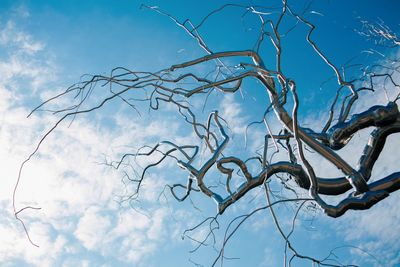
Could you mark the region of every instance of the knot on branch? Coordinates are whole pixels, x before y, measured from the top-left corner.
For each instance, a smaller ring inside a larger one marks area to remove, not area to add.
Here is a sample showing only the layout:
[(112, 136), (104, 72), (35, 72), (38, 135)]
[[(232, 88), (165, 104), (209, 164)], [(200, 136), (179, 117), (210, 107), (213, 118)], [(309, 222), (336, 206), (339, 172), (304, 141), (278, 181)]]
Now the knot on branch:
[(346, 131), (347, 129), (348, 128), (344, 127), (344, 123), (339, 123), (334, 126), (328, 131), (328, 136), (330, 136), (329, 141), (329, 145), (332, 149), (337, 150), (338, 150), (342, 148), (350, 141), (351, 137), (351, 135), (349, 136)]
[(347, 178), (354, 189), (356, 194), (363, 193), (364, 193), (370, 190), (369, 189), (366, 180), (362, 175), (360, 172), (353, 172), (351, 175), (347, 176)]
[(397, 120), (398, 116), (399, 116), (399, 112), (397, 104), (393, 102), (389, 102), (387, 106), (385, 107), (376, 108), (372, 113), (375, 120), (375, 125), (379, 127), (385, 126)]

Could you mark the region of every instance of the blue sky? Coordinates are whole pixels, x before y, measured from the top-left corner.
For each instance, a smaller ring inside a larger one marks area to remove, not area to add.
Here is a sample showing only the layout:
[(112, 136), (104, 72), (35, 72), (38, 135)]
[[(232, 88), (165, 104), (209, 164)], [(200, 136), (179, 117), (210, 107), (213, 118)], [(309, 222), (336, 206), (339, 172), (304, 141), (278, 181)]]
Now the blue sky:
[[(39, 112), (26, 119), (27, 114), (44, 100), (78, 81), (83, 74), (109, 74), (114, 67), (121, 66), (134, 70), (155, 71), (180, 62), (206, 55), (193, 39), (166, 17), (141, 7), (141, 3), (160, 8), (182, 20), (186, 18), (198, 23), (204, 15), (226, 2), (220, 1), (146, 1), (4, 1), (0, 2), (0, 133), (2, 172), (0, 195), (0, 262), (2, 266), (195, 266), (192, 261), (208, 267), (218, 254), (210, 244), (190, 254), (196, 244), (187, 237), (182, 240), (182, 233), (216, 212), (213, 201), (196, 193), (190, 201), (178, 203), (168, 194), (160, 195), (166, 183), (183, 182), (186, 176), (171, 163), (153, 170), (144, 185), (140, 202), (118, 204), (119, 196), (127, 194), (120, 173), (104, 166), (105, 159), (115, 159), (127, 150), (132, 151), (144, 144), (153, 144), (164, 139), (194, 141), (188, 127), (178, 120), (175, 111), (166, 107), (159, 112), (149, 112), (145, 105), (139, 103), (140, 115), (117, 100), (92, 115), (77, 117), (71, 125), (65, 123), (47, 139), (37, 154), (25, 167), (17, 194), (17, 207), (29, 205), (42, 207), (40, 211), (27, 211), (22, 215), (31, 237), (40, 247), (36, 248), (29, 243), (20, 224), (13, 218), (11, 196), (21, 162), (30, 154), (41, 137), (58, 118), (48, 112)], [(355, 263), (361, 266), (399, 266), (400, 254), (397, 204), (400, 196), (395, 194), (366, 212), (351, 212), (338, 219), (327, 218), (321, 211), (309, 209), (300, 214), (292, 240), (299, 252), (319, 258), (327, 257), (332, 249), (343, 263)], [(399, 5), (396, 1), (315, 1), (306, 16), (318, 26), (313, 36), (322, 49), (339, 67), (355, 56), (355, 62), (373, 64), (383, 59), (364, 52), (371, 48), (392, 56), (398, 55), (398, 51), (381, 48), (357, 33), (361, 26), (359, 20), (377, 21), (381, 19), (396, 32), (400, 28), (397, 13)], [(310, 48), (305, 41), (306, 27), (298, 26), (284, 41), (285, 53), (283, 59), (285, 71), (297, 82), (301, 105), (300, 121), (308, 127), (320, 128), (337, 85), (333, 81), (320, 85), (334, 74)], [(284, 243), (274, 226), (269, 212), (263, 210), (245, 222), (226, 247), (226, 256), (239, 259), (224, 260), (224, 266), (282, 266)], [(249, 80), (243, 87), (243, 95), (217, 95), (208, 102), (207, 109), (219, 109), (228, 122), (235, 141), (229, 151), (248, 153), (259, 145), (259, 137), (265, 129), (255, 128), (245, 149), (243, 136), (246, 123), (258, 117), (267, 103), (266, 94)], [(230, 8), (214, 16), (202, 26), (201, 32), (212, 51), (252, 49), (257, 35), (255, 20), (249, 16), (240, 21), (241, 9)], [(227, 226), (232, 219), (266, 204), (261, 190), (255, 190), (220, 217), (220, 229), (216, 232), (218, 249)], [(382, 156), (387, 159), (373, 172), (379, 176), (395, 170), (398, 158), (386, 156), (397, 154), (398, 140), (396, 135)], [(343, 156), (354, 165), (368, 137), (368, 131), (360, 133)], [(282, 205), (276, 209), (285, 231), (290, 230), (294, 206)], [(386, 101), (382, 91), (373, 96), (361, 99), (355, 109), (361, 111), (370, 105)], [(334, 175), (332, 168), (323, 164), (314, 155), (308, 155), (321, 172)], [(270, 47), (264, 47), (259, 51), (268, 65), (275, 62)], [(207, 234), (207, 228), (200, 228), (192, 234), (198, 239)], [(236, 4), (269, 5), (266, 1), (235, 2)], [(308, 2), (298, 1), (293, 7), (300, 12)], [(310, 266), (311, 262), (296, 260), (293, 266)], [(92, 100), (96, 102), (103, 92), (98, 90)], [(277, 123), (271, 119), (271, 127), (276, 129)], [(59, 106), (69, 104), (60, 100)], [(358, 75), (356, 70), (347, 75)]]

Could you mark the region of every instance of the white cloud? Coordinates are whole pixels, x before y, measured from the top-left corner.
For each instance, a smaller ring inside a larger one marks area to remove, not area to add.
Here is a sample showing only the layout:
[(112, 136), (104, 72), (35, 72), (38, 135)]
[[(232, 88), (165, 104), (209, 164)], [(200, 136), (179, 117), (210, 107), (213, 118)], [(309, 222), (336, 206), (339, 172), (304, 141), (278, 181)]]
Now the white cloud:
[[(129, 207), (118, 205), (115, 201), (117, 195), (124, 191), (117, 173), (108, 167), (100, 165), (104, 160), (101, 155), (108, 152), (113, 159), (125, 148), (121, 146), (131, 143), (133, 137), (135, 142), (154, 139), (161, 134), (172, 135), (177, 131), (178, 126), (163, 121), (154, 121), (148, 124), (122, 116), (115, 115), (117, 125), (122, 127), (118, 132), (98, 125), (92, 120), (78, 117), (71, 126), (63, 125), (47, 138), (39, 151), (24, 168), (16, 197), (17, 209), (30, 205), (43, 208), (39, 211), (27, 210), (19, 215), (26, 224), (30, 237), (41, 247), (37, 248), (30, 244), (20, 224), (15, 220), (10, 212), (2, 212), (2, 217), (7, 219), (0, 220), (0, 262), (24, 261), (33, 266), (75, 265), (94, 266), (93, 259), (83, 259), (77, 262), (76, 257), (88, 250), (98, 256), (106, 264), (108, 260), (127, 263), (142, 262), (154, 252), (165, 240), (165, 228), (167, 212), (162, 208), (147, 211), (150, 218), (134, 212)], [(38, 95), (48, 95), (47, 84), (55, 80), (58, 70), (49, 65), (54, 60), (41, 52), (44, 46), (30, 35), (18, 29), (15, 23), (9, 22), (0, 33), (0, 46), (11, 50), (10, 57), (0, 58), (0, 70), (2, 74), (0, 81), (0, 144), (2, 148), (0, 155), (4, 167), (2, 171), (2, 185), (0, 189), (0, 206), (2, 210), (11, 211), (11, 196), (21, 162), (30, 154), (43, 134), (54, 122), (55, 118), (44, 114), (35, 115), (28, 119), (26, 117), (30, 110), (24, 107), (24, 102), (33, 91), (38, 90)], [(158, 177), (157, 181), (143, 190), (144, 202), (155, 202), (157, 193), (161, 186), (162, 179)], [(115, 218), (120, 209), (125, 210)]]
[(93, 207), (86, 210), (84, 214), (80, 219), (75, 232), (75, 236), (82, 242), (86, 249), (91, 250), (95, 250), (104, 246), (103, 242), (108, 231), (109, 231), (111, 224), (110, 218), (108, 216), (104, 216), (100, 215), (98, 209)]
[(0, 32), (0, 44), (4, 46), (16, 46), (16, 51), (19, 53), (25, 53), (31, 55), (36, 53), (44, 48), (44, 45), (40, 42), (33, 40), (32, 36), (18, 29), (13, 21), (7, 21), (6, 25), (3, 28)]
[[(191, 212), (157, 207), (155, 204), (164, 184), (174, 174), (150, 175), (144, 185), (141, 198), (143, 206), (152, 206), (143, 214), (114, 203), (115, 196), (124, 191), (116, 173), (97, 164), (103, 160), (100, 155), (110, 153), (113, 159), (123, 151), (136, 149), (123, 146), (146, 142), (152, 144), (160, 141), (160, 136), (166, 139), (173, 138), (187, 141), (192, 137), (182, 137), (179, 124), (157, 118), (148, 123), (117, 113), (113, 118), (119, 131), (102, 127), (90, 118), (77, 118), (69, 128), (64, 125), (50, 136), (30, 163), (25, 166), (17, 197), (18, 208), (28, 204), (42, 207), (42, 211), (29, 211), (22, 214), (32, 239), (41, 246), (37, 248), (30, 245), (19, 224), (12, 218), (12, 214), (3, 212), (6, 219), (0, 221), (0, 263), (19, 259), (38, 266), (92, 266), (96, 264), (87, 259), (75, 259), (82, 254), (93, 253), (106, 264), (109, 259), (131, 264), (146, 265), (146, 261), (163, 245), (172, 243), (171, 238), (178, 237), (186, 225), (196, 221)], [(54, 66), (53, 59), (43, 52), (45, 45), (19, 29), (15, 23), (9, 22), (0, 32), (0, 46), (12, 48), (14, 52), (0, 60), (0, 120), (0, 145), (2, 149), (0, 159), (5, 167), (2, 171), (2, 186), (0, 190), (0, 207), (5, 210), (11, 210), (10, 196), (20, 164), (33, 148), (45, 130), (54, 123), (54, 118), (40, 114), (26, 120), (29, 110), (21, 106), (21, 100), (31, 93), (26, 88), (38, 90), (38, 95), (45, 97), (55, 92), (40, 88), (57, 77), (57, 70)], [(352, 213), (337, 222), (339, 235), (351, 241), (359, 241), (368, 251), (375, 250), (385, 251), (388, 264), (396, 259), (393, 251), (398, 249), (398, 217), (395, 206), (399, 199), (396, 193), (369, 211)], [(220, 106), (222, 115), (228, 122), (232, 133), (243, 136), (245, 128), (245, 113), (232, 94), (224, 96)], [(260, 266), (276, 266), (270, 262), (275, 256), (271, 250), (265, 248), (265, 261)], [(249, 202), (235, 206), (235, 212), (249, 211)], [(175, 215), (181, 223), (169, 227), (170, 215)], [(252, 223), (259, 229), (270, 225), (263, 221)], [(396, 167), (397, 161), (393, 158), (386, 158), (386, 164)], [(381, 175), (391, 170), (384, 167), (373, 173)], [(388, 154), (396, 154), (395, 146), (390, 146)], [(140, 162), (144, 165), (155, 159), (150, 157)], [(257, 140), (262, 140), (262, 134), (257, 131)], [(327, 168), (322, 168), (322, 173), (331, 173)], [(255, 189), (248, 198), (258, 195)], [(260, 202), (253, 201), (250, 205), (257, 206)], [(24, 82), (16, 83), (22, 77)], [(198, 231), (199, 236), (206, 233)]]
[(225, 119), (227, 122), (229, 127), (233, 134), (242, 135), (244, 134), (246, 125), (245, 124), (244, 117), (241, 104), (235, 100), (235, 95), (233, 94), (225, 94), (221, 101), (220, 108), (221, 117)]

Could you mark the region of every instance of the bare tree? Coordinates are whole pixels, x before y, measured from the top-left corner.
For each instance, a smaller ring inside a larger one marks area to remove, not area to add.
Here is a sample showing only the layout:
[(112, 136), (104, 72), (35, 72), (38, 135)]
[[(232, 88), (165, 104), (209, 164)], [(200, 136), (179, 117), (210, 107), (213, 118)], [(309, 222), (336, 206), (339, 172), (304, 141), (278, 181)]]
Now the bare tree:
[[(173, 107), (185, 123), (191, 126), (194, 138), (192, 143), (181, 144), (177, 141), (165, 140), (153, 145), (144, 146), (138, 151), (125, 153), (119, 160), (106, 163), (117, 169), (132, 168), (124, 173), (127, 180), (136, 187), (128, 199), (138, 199), (141, 186), (151, 168), (161, 164), (165, 161), (172, 161), (187, 174), (187, 183), (173, 183), (166, 187), (177, 201), (185, 201), (194, 193), (200, 193), (214, 200), (218, 209), (217, 217), (208, 218), (188, 232), (208, 223), (212, 235), (213, 225), (221, 214), (255, 188), (262, 187), (266, 195), (267, 205), (233, 220), (237, 225), (227, 231), (222, 248), (214, 264), (224, 259), (223, 247), (241, 224), (257, 211), (269, 208), (279, 231), (286, 241), (286, 249), (293, 253), (286, 264), (290, 264), (295, 257), (309, 260), (319, 265), (342, 266), (323, 259), (318, 260), (298, 253), (288, 240), (294, 229), (294, 221), (305, 202), (314, 203), (330, 217), (339, 217), (349, 210), (366, 210), (381, 201), (400, 188), (400, 171), (370, 182), (372, 171), (385, 145), (387, 137), (400, 131), (400, 116), (397, 103), (400, 97), (398, 79), (399, 66), (398, 58), (389, 59), (385, 62), (362, 66), (359, 77), (349, 80), (345, 74), (353, 69), (347, 66), (337, 67), (319, 47), (313, 36), (315, 25), (306, 19), (303, 12), (298, 13), (288, 5), (286, 1), (278, 8), (268, 8), (255, 6), (225, 5), (207, 15), (197, 25), (189, 20), (181, 21), (156, 7), (143, 6), (164, 15), (186, 31), (207, 54), (189, 61), (176, 64), (156, 72), (135, 71), (120, 67), (113, 69), (110, 75), (83, 76), (82, 81), (46, 101), (36, 108), (33, 112), (46, 108), (61, 117), (43, 137), (35, 149), (22, 166), (38, 151), (43, 141), (64, 121), (82, 114), (94, 112), (110, 102), (118, 100), (136, 110), (145, 102), (153, 111), (165, 106)], [(337, 82), (337, 93), (331, 104), (326, 123), (319, 129), (306, 128), (300, 124), (298, 109), (300, 105), (297, 82), (286, 74), (282, 65), (283, 45), (281, 40), (299, 25), (307, 27), (306, 40), (315, 53), (331, 70)], [(196, 114), (193, 102), (200, 99), (205, 106), (209, 98), (217, 91), (221, 95), (240, 93), (246, 80), (256, 80), (258, 89), (268, 94), (269, 104), (259, 118), (247, 125), (246, 136), (254, 125), (264, 125), (263, 146), (246, 157), (239, 152), (233, 153), (227, 148), (230, 140), (229, 125), (218, 110), (211, 111), (206, 117)], [(259, 32), (257, 41), (252, 50), (215, 52), (208, 45), (199, 30), (210, 17), (228, 8), (243, 10), (245, 16), (253, 16), (259, 20)], [(336, 152), (344, 148), (360, 130), (374, 128), (355, 168)], [(397, 47), (399, 43), (395, 34), (381, 22), (375, 24), (363, 21), (360, 33), (390, 47)], [(374, 105), (360, 113), (353, 113), (353, 107), (360, 95), (366, 92), (372, 95), (377, 90), (384, 90), (388, 86), (398, 91), (389, 97), (386, 105)], [(291, 231), (287, 234), (281, 229), (272, 207), (277, 204), (290, 201), (298, 204)], [(318, 177), (307, 155), (311, 151), (332, 164), (342, 173), (342, 177)], [(294, 192), (294, 196), (272, 200), (269, 182), (273, 179), (279, 179), (288, 191)], [(275, 65), (265, 64), (258, 50), (267, 45), (273, 45)], [(131, 167), (135, 160), (143, 157), (158, 158), (138, 173), (138, 167)], [(51, 104), (60, 99), (70, 99), (72, 105), (52, 110)], [(103, 98), (91, 98), (98, 88), (108, 88), (108, 95)], [(282, 128), (275, 133), (270, 124), (272, 113)], [(210, 183), (210, 176), (224, 177), (220, 183)], [(331, 203), (323, 196), (338, 196), (338, 203)], [(283, 151), (286, 157), (283, 161), (278, 155)], [(302, 189), (308, 190), (308, 196), (302, 196)], [(15, 210), (16, 218), (21, 211)], [(233, 181), (242, 180), (239, 185)]]

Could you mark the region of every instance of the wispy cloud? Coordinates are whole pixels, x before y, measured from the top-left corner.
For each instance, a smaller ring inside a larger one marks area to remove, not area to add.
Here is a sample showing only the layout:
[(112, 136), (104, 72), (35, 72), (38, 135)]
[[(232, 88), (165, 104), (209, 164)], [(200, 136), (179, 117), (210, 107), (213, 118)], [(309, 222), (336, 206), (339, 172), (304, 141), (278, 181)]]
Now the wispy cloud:
[[(123, 193), (124, 188), (117, 174), (108, 167), (100, 165), (104, 160), (101, 155), (129, 143), (133, 136), (136, 140), (152, 142), (155, 134), (172, 133), (178, 129), (159, 121), (148, 124), (116, 115), (116, 121), (126, 126), (119, 133), (108, 128), (102, 128), (94, 122), (78, 117), (70, 127), (62, 127), (51, 135), (48, 141), (44, 143), (39, 152), (24, 169), (16, 200), (18, 208), (30, 205), (42, 207), (41, 211), (28, 211), (21, 214), (21, 218), (26, 222), (30, 236), (41, 247), (37, 248), (29, 244), (21, 226), (12, 218), (10, 197), (16, 180), (20, 164), (34, 148), (46, 129), (53, 123), (55, 118), (42, 114), (35, 115), (27, 120), (26, 116), (30, 111), (25, 102), (35, 90), (44, 95), (48, 94), (46, 85), (60, 78), (57, 74), (53, 58), (45, 53), (41, 53), (45, 45), (27, 33), (18, 28), (17, 22), (8, 21), (0, 34), (0, 46), (11, 53), (0, 57), (0, 88), (1, 114), (0, 143), (2, 147), (0, 157), (5, 167), (2, 171), (2, 185), (0, 192), (1, 219), (0, 224), (0, 262), (9, 262), (12, 266), (22, 262), (32, 265), (41, 266), (67, 265), (74, 264), (92, 266), (95, 258), (101, 263), (112, 262), (131, 264), (141, 262), (152, 254), (165, 240), (165, 226), (166, 208), (158, 208), (147, 210), (147, 217), (128, 208), (124, 209), (116, 202), (116, 196)], [(160, 192), (162, 188), (160, 180), (145, 189), (143, 193), (144, 201), (157, 201), (156, 192)], [(87, 252), (94, 254), (93, 259), (79, 256)]]
[[(182, 141), (193, 140), (182, 132), (180, 123), (172, 123), (163, 117), (156, 117), (151, 120), (135, 119), (117, 110), (111, 118), (116, 127), (106, 127), (91, 118), (78, 117), (69, 128), (64, 125), (52, 134), (24, 170), (17, 196), (18, 208), (27, 205), (41, 206), (42, 210), (25, 212), (20, 215), (27, 224), (30, 235), (40, 248), (30, 246), (20, 224), (12, 218), (10, 198), (20, 164), (33, 149), (45, 130), (54, 123), (55, 118), (41, 113), (25, 119), (31, 108), (26, 108), (26, 102), (34, 93), (43, 98), (54, 95), (54, 91), (48, 90), (49, 84), (56, 84), (61, 78), (58, 74), (57, 59), (45, 51), (46, 44), (19, 28), (17, 22), (9, 21), (2, 24), (0, 35), (0, 47), (10, 52), (0, 56), (0, 148), (0, 159), (3, 165), (0, 193), (0, 262), (8, 262), (16, 267), (19, 262), (40, 266), (82, 266), (111, 265), (116, 262), (120, 265), (146, 265), (163, 245), (172, 245), (187, 225), (195, 225), (197, 221), (186, 202), (181, 210), (175, 209), (158, 205), (158, 197), (169, 178), (175, 179), (175, 173), (168, 170), (163, 172), (161, 167), (143, 183), (140, 202), (135, 203), (137, 210), (126, 207), (128, 203), (118, 204), (118, 196), (126, 192), (117, 173), (98, 163), (104, 163), (103, 154), (110, 155), (112, 159), (118, 158), (123, 151), (133, 152), (139, 147), (132, 147), (140, 143), (155, 144), (162, 138)], [(396, 206), (399, 199), (397, 192), (369, 211), (351, 212), (342, 219), (327, 221), (343, 240), (350, 241), (368, 251), (379, 251), (379, 259), (392, 266), (399, 260), (396, 253), (400, 248), (397, 244), (399, 230)], [(223, 96), (219, 105), (222, 117), (226, 119), (233, 134), (242, 137), (246, 126), (247, 113), (232, 94)], [(399, 146), (397, 139), (392, 139), (374, 175), (380, 177), (391, 170), (388, 166), (396, 167), (396, 159), (388, 155), (398, 154), (395, 148)], [(265, 203), (264, 195), (256, 190), (247, 195), (250, 202), (240, 202), (227, 212), (232, 216), (249, 212), (249, 206), (254, 207)], [(250, 221), (252, 231), (263, 230), (272, 226), (271, 221)], [(251, 133), (256, 141), (251, 146), (252, 150), (263, 145), (264, 130)], [(273, 249), (264, 249), (265, 260), (260, 266), (275, 266), (271, 259), (275, 257)], [(316, 168), (318, 173), (332, 174), (336, 173), (319, 162)], [(377, 99), (369, 98), (359, 107), (360, 111)], [(366, 139), (362, 135), (361, 142), (354, 144), (358, 149), (364, 145)], [(143, 166), (155, 158), (150, 157), (140, 161)], [(21, 9), (21, 16), (29, 16), (29, 11)], [(200, 230), (198, 236), (203, 237), (209, 232)], [(321, 123), (313, 118), (309, 124)], [(347, 154), (347, 158), (353, 162), (352, 154)], [(354, 250), (354, 255), (359, 256), (360, 251)], [(142, 212), (141, 206), (150, 207)]]

